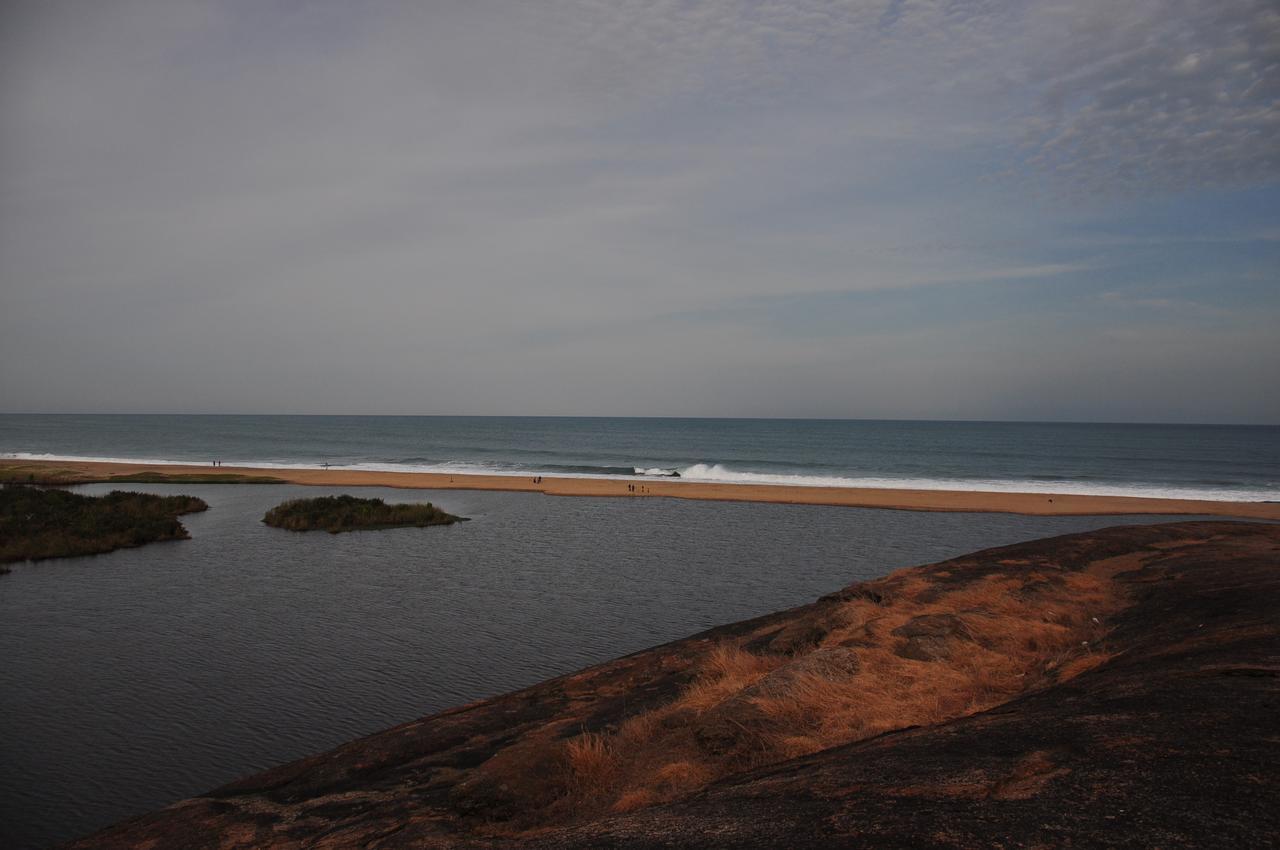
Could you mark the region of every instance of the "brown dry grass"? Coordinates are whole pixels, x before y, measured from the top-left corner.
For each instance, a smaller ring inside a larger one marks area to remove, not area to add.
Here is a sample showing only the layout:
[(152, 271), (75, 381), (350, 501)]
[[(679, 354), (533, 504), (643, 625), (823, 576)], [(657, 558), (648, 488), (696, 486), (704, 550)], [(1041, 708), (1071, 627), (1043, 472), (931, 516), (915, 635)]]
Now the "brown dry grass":
[[(942, 585), (930, 574), (911, 570), (876, 584), (891, 601), (881, 605), (861, 598), (843, 603), (830, 620), (840, 624), (816, 648), (853, 647), (858, 657), (858, 672), (844, 678), (802, 673), (788, 677), (786, 690), (749, 688), (797, 659), (782, 655), (752, 653), (741, 648), (752, 636), (710, 647), (692, 684), (669, 704), (629, 718), (612, 734), (584, 734), (565, 744), (570, 809), (576, 816), (625, 811), (677, 799), (744, 768), (780, 761), (909, 726), (933, 724), (991, 708), (1021, 693), (1074, 676), (1105, 661), (1105, 619), (1123, 603), (1110, 579), (1121, 565), (1107, 565), (1086, 572), (1038, 571), (1017, 566), (964, 583)], [(956, 648), (949, 658), (932, 661), (913, 660), (896, 654), (902, 640), (892, 630), (924, 614), (956, 614), (963, 620), (965, 634), (950, 639)], [(746, 752), (710, 754), (698, 743), (694, 730), (707, 718), (745, 708), (742, 722)]]
[(577, 795), (591, 795), (611, 785), (618, 768), (618, 761), (613, 742), (610, 737), (596, 733), (585, 733), (568, 741), (564, 747), (571, 780), (569, 793)]
[(780, 666), (787, 659), (776, 656), (760, 656), (740, 649), (736, 644), (721, 643), (714, 646), (702, 663), (700, 672), (694, 684), (685, 691), (679, 701), (680, 707), (697, 711), (704, 711), (718, 704), (756, 682), (772, 670)]

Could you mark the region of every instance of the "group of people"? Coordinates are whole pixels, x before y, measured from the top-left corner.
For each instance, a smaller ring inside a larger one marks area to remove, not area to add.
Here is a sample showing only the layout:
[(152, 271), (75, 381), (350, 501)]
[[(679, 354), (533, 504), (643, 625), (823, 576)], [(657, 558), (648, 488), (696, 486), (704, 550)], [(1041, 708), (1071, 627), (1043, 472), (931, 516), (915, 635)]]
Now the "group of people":
[[(632, 484), (628, 484), (628, 492), (639, 494), (647, 494), (650, 492), (647, 486)], [(536, 484), (541, 484), (543, 480), (543, 476), (534, 476), (531, 481)], [(449, 481), (452, 483), (452, 476)]]

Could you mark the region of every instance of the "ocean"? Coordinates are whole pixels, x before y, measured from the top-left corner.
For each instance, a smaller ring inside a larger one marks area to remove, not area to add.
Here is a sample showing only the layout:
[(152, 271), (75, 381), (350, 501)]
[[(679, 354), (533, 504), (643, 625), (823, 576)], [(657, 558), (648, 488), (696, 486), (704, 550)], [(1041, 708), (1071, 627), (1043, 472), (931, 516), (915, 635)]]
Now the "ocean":
[(26, 415), (0, 414), (0, 457), (114, 460), (280, 467), (337, 467), (372, 470), (604, 477), (660, 476), (702, 481), (799, 485), (1040, 492), (1254, 501), (1280, 499), (1280, 426), (640, 418), (202, 415)]

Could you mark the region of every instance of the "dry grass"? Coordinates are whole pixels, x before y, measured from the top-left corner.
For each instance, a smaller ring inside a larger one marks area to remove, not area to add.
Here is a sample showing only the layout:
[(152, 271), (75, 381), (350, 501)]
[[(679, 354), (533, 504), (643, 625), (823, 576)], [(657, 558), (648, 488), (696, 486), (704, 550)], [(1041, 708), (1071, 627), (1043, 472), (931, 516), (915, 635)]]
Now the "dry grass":
[(756, 682), (785, 662), (785, 658), (774, 656), (759, 656), (741, 649), (734, 644), (723, 643), (715, 645), (702, 664), (697, 680), (682, 696), (679, 702), (680, 707), (697, 711), (704, 711), (718, 704)]
[(571, 778), (570, 793), (576, 795), (593, 795), (611, 786), (618, 768), (618, 760), (612, 740), (607, 736), (596, 733), (585, 733), (568, 741), (565, 746), (566, 756)]
[[(736, 643), (722, 643), (709, 649), (692, 684), (671, 703), (628, 719), (611, 735), (581, 735), (565, 745), (574, 810), (580, 815), (626, 811), (683, 797), (712, 781), (748, 767), (784, 760), (909, 726), (933, 724), (991, 708), (1019, 694), (1080, 673), (1105, 661), (1105, 619), (1122, 605), (1110, 577), (1115, 570), (1018, 572), (1016, 568), (963, 583), (944, 585), (914, 570), (879, 583), (889, 601), (882, 605), (861, 598), (844, 603), (830, 620), (841, 624), (814, 649), (852, 647), (857, 654), (857, 671), (848, 675), (788, 671), (805, 657), (750, 653)], [(951, 655), (932, 661), (913, 660), (896, 654), (904, 639), (892, 630), (926, 614), (952, 614), (963, 620), (962, 633), (948, 638)], [(723, 752), (700, 746), (697, 732), (702, 724), (726, 721), (743, 729), (739, 746)], [(753, 687), (774, 671), (785, 676), (786, 688)]]
[(635, 786), (621, 792), (610, 807), (613, 812), (624, 812), (680, 798), (701, 788), (716, 777), (706, 764), (691, 760), (682, 760), (667, 763), (645, 774)]

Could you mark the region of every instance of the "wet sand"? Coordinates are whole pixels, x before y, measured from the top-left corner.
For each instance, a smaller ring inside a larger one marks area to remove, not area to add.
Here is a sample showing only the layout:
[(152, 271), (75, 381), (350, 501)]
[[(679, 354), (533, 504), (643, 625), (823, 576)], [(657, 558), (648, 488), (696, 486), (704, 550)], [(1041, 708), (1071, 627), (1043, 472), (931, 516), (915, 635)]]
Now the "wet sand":
[(32, 470), (71, 471), (92, 480), (109, 481), (114, 477), (142, 473), (154, 473), (171, 476), (216, 474), (221, 475), (269, 476), (293, 484), (339, 487), (372, 486), (407, 488), (540, 492), (548, 495), (651, 498), (656, 497), (932, 511), (996, 512), (1029, 515), (1104, 515), (1143, 514), (1223, 516), (1256, 519), (1280, 520), (1280, 502), (1238, 502), (1111, 496), (965, 491), (816, 487), (695, 482), (671, 479), (599, 479), (543, 477), (536, 483), (532, 477), (492, 475), (365, 471), (342, 469), (269, 469), (249, 467), (56, 461), (9, 461), (5, 466)]

